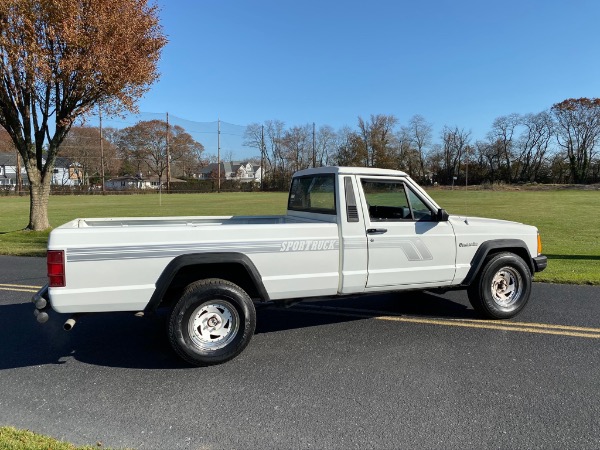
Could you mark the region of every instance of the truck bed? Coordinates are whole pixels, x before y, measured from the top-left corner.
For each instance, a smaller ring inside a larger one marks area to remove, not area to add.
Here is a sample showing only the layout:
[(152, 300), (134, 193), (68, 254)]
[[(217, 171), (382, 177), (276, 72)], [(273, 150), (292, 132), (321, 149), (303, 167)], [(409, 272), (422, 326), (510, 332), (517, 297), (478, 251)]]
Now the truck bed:
[(337, 293), (339, 277), (339, 236), (337, 223), (296, 216), (228, 216), (141, 218), (82, 218), (73, 220), (55, 229), (49, 239), (49, 250), (65, 250), (67, 288), (50, 288), (54, 309), (60, 312), (88, 312), (126, 310), (143, 310), (155, 290), (155, 284), (162, 272), (173, 259), (184, 255), (226, 253), (237, 253), (248, 258), (261, 274), (262, 282), (273, 299), (301, 296), (330, 295)]
[(61, 228), (111, 227), (174, 227), (185, 226), (194, 227), (216, 225), (247, 225), (270, 224), (305, 223), (316, 222), (312, 220), (284, 215), (279, 216), (212, 216), (170, 217), (158, 218), (154, 217), (142, 218), (88, 218), (76, 219), (60, 227)]

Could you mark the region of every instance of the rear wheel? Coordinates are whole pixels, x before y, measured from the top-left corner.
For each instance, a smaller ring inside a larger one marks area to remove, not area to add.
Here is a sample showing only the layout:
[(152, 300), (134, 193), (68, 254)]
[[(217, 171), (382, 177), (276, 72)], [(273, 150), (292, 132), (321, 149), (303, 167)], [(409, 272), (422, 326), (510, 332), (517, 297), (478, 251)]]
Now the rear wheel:
[(177, 354), (189, 363), (198, 366), (204, 366), (222, 363), (235, 357), (248, 345), (254, 333), (256, 322), (256, 314), (252, 300), (243, 289), (231, 282), (219, 279), (207, 279), (192, 283), (185, 290), (170, 314), (168, 332), (170, 342)]
[(468, 295), (470, 302), (475, 310), (484, 317), (494, 319), (503, 319), (513, 317), (524, 308), (530, 297), (532, 279), (530, 270), (522, 258), (512, 253), (504, 252), (492, 256), (487, 259), (479, 275), (468, 289)]

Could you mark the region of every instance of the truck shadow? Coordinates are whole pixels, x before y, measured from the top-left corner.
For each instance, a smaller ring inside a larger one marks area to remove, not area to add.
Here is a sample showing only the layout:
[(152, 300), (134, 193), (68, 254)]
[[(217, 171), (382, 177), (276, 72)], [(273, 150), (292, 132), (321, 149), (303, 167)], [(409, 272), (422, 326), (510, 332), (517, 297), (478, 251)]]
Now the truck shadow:
[[(51, 312), (50, 320), (45, 324), (38, 324), (33, 317), (33, 306), (29, 303), (0, 305), (0, 370), (23, 367), (65, 364), (71, 359), (88, 364), (112, 367), (144, 369), (183, 369), (191, 367), (180, 360), (171, 349), (166, 336), (165, 315), (160, 313), (149, 317), (139, 318), (130, 313), (91, 314), (81, 317), (72, 331), (66, 332), (61, 327), (70, 315)], [(464, 305), (441, 296), (427, 293), (405, 293), (342, 298), (335, 300), (302, 303), (288, 309), (272, 307), (258, 310), (256, 334), (283, 332), (287, 330), (315, 327), (366, 319), (384, 314), (455, 318), (475, 318), (473, 311)]]
[(172, 369), (188, 367), (175, 356), (167, 342), (163, 319), (159, 316), (143, 318), (138, 318), (129, 313), (92, 314), (81, 317), (72, 331), (66, 332), (61, 328), (70, 315), (50, 312), (50, 320), (44, 324), (38, 324), (33, 316), (32, 303), (0, 305), (0, 370), (4, 369), (51, 364), (58, 365), (67, 363), (71, 358), (88, 364), (114, 367), (137, 368), (145, 369), (162, 368)]
[[(306, 327), (369, 319), (373, 317), (386, 316), (411, 316), (435, 318), (452, 318), (473, 319), (478, 317), (472, 309), (461, 302), (452, 300), (443, 296), (428, 292), (415, 291), (407, 293), (392, 293), (355, 296), (318, 301), (309, 301), (298, 303), (288, 308), (273, 307), (259, 312), (256, 334), (273, 332)], [(271, 320), (274, 314), (279, 315), (279, 320)]]
[(549, 254), (545, 256), (547, 256), (549, 260), (557, 259), (562, 260), (586, 260), (595, 261), (600, 260), (600, 255), (563, 255)]

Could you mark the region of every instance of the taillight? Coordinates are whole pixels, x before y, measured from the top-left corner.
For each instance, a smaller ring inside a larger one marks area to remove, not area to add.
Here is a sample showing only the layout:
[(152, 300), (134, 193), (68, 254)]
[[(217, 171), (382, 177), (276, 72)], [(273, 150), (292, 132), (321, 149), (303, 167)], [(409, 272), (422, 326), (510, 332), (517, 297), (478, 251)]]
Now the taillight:
[(60, 250), (49, 250), (47, 253), (47, 267), (49, 282), (49, 287), (62, 287), (66, 286), (65, 270), (64, 257), (64, 251)]

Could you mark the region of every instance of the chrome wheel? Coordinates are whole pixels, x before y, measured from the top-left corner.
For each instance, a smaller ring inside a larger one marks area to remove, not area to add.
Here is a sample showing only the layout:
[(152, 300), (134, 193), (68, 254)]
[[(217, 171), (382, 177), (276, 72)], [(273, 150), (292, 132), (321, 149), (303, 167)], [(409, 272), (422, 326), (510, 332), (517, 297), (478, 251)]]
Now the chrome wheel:
[(507, 319), (513, 317), (526, 306), (530, 296), (532, 280), (530, 269), (523, 258), (511, 252), (501, 252), (488, 257), (475, 281), (469, 286), (467, 291), (470, 301), (477, 313), (489, 319)]
[(224, 300), (214, 300), (203, 304), (196, 308), (190, 317), (188, 324), (188, 333), (193, 343), (199, 348), (209, 350), (216, 350), (225, 347), (234, 339), (238, 332), (240, 321), (239, 315), (235, 307), (230, 303)]
[(256, 314), (253, 301), (243, 289), (230, 281), (214, 278), (197, 280), (187, 286), (170, 313), (168, 331), (169, 340), (176, 353), (187, 362), (196, 366), (207, 366), (226, 362), (241, 353), (251, 340), (256, 326)]
[(510, 307), (520, 299), (523, 288), (523, 281), (520, 273), (514, 267), (502, 267), (502, 268), (496, 272), (492, 280), (491, 289), (492, 297), (495, 303), (504, 308)]

